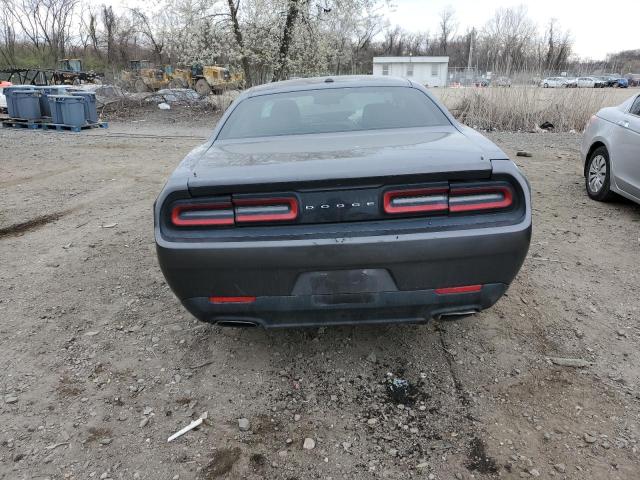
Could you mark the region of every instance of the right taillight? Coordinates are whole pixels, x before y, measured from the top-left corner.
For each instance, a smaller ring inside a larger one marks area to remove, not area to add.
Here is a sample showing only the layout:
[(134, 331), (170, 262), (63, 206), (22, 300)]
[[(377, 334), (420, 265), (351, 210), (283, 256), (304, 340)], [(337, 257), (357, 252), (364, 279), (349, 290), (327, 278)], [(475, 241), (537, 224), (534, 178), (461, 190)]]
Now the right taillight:
[(504, 209), (509, 208), (513, 203), (513, 190), (508, 185), (489, 185), (485, 186), (472, 186), (468, 187), (462, 186), (452, 186), (449, 192), (449, 211), (453, 213), (464, 212), (470, 212), (487, 210)]
[(386, 214), (396, 215), (451, 213), (469, 213), (493, 210), (503, 210), (511, 207), (514, 202), (514, 190), (507, 182), (489, 182), (485, 184), (462, 184), (456, 183), (449, 186), (443, 186), (419, 188), (396, 188), (386, 191), (383, 195), (383, 209)]

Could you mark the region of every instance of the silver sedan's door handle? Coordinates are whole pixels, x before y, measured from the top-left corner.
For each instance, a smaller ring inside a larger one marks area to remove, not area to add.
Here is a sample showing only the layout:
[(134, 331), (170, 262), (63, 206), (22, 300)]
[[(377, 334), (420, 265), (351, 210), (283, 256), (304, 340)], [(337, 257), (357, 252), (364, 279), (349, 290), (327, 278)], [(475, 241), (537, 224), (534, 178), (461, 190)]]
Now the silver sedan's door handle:
[(629, 123), (628, 121), (620, 120), (619, 122), (618, 120), (618, 125), (622, 126), (624, 128), (629, 128)]

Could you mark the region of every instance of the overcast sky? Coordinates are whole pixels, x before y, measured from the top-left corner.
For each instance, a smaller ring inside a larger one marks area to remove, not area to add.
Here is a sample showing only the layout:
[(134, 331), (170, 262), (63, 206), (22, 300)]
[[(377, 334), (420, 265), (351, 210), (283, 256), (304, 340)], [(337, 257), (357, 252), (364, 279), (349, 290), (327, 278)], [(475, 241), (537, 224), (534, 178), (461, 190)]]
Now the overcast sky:
[(640, 49), (640, 1), (636, 0), (619, 1), (585, 0), (540, 0), (532, 2), (501, 0), (392, 0), (396, 7), (386, 14), (392, 24), (397, 24), (410, 31), (428, 31), (435, 33), (438, 27), (438, 14), (449, 5), (455, 10), (456, 18), (459, 24), (458, 33), (464, 33), (467, 27), (475, 26), (480, 27), (491, 18), (497, 8), (526, 5), (530, 18), (541, 27), (547, 24), (551, 18), (555, 18), (563, 29), (570, 30), (574, 43), (574, 50), (579, 56), (596, 60), (604, 58), (606, 54), (629, 49)]

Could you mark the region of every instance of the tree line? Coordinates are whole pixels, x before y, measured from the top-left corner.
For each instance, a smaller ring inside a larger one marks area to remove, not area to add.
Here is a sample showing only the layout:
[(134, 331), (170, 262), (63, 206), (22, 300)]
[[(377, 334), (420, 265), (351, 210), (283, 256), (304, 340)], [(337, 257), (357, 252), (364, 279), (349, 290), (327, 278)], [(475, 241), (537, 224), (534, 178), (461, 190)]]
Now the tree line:
[(525, 7), (499, 8), (486, 24), (460, 31), (454, 10), (449, 8), (437, 13), (438, 29), (431, 32), (410, 32), (389, 23), (384, 14), (389, 0), (166, 0), (141, 8), (116, 9), (85, 0), (4, 0), (0, 15), (0, 65), (52, 67), (58, 58), (83, 57), (88, 68), (115, 73), (134, 59), (148, 59), (157, 64), (188, 65), (194, 63), (228, 65), (243, 72), (249, 85), (298, 76), (371, 73), (373, 56), (449, 55), (451, 67), (467, 67), (509, 75), (522, 71), (544, 73), (575, 68), (579, 61), (572, 54), (572, 41), (570, 33), (553, 20), (540, 27), (529, 18)]

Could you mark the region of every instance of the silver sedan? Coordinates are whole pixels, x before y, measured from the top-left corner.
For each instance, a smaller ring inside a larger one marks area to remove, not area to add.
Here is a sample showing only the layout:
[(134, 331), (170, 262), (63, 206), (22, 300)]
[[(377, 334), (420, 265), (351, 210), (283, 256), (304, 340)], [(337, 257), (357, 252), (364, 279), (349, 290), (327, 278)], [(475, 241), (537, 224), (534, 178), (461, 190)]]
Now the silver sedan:
[(607, 201), (615, 192), (640, 204), (640, 94), (636, 94), (620, 105), (616, 107), (603, 108), (591, 118), (584, 132), (581, 151), (584, 162), (584, 172), (587, 193), (593, 200)]

